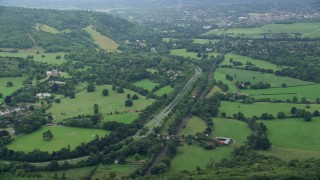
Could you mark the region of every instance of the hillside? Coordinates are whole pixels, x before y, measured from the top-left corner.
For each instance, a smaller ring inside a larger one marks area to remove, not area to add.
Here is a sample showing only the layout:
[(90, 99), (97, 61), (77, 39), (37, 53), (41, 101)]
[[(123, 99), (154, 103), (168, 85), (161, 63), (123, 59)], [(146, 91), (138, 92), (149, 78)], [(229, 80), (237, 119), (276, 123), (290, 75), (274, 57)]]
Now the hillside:
[(47, 51), (53, 52), (62, 51), (68, 52), (75, 48), (84, 47), (94, 47), (93, 39), (82, 29), (90, 25), (94, 26), (99, 33), (115, 41), (119, 41), (127, 38), (134, 31), (135, 27), (133, 24), (123, 19), (119, 18), (103, 13), (84, 11), (63, 11), (53, 10), (31, 9), (4, 7), (0, 7), (0, 48), (30, 48), (34, 46), (41, 46)]

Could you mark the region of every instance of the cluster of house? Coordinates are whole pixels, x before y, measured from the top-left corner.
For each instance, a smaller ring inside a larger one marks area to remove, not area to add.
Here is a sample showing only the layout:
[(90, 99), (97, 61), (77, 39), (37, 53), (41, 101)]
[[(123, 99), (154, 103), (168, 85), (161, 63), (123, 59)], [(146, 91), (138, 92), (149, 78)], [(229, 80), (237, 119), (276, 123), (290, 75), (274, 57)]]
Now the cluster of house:
[(46, 71), (47, 77), (47, 78), (52, 77), (60, 76), (59, 75), (59, 71), (56, 69), (54, 69), (50, 71)]
[(14, 112), (21, 112), (22, 110), (22, 108), (14, 108), (10, 109), (5, 109), (1, 111), (0, 112), (1, 117), (2, 115), (6, 115), (10, 114)]
[[(208, 144), (212, 144), (213, 141), (217, 142), (219, 145), (228, 145), (232, 142), (233, 142), (232, 138), (222, 137), (217, 137), (213, 139), (208, 142)], [(180, 136), (179, 139), (180, 143), (184, 144), (183, 143), (185, 142), (185, 138), (182, 136)]]

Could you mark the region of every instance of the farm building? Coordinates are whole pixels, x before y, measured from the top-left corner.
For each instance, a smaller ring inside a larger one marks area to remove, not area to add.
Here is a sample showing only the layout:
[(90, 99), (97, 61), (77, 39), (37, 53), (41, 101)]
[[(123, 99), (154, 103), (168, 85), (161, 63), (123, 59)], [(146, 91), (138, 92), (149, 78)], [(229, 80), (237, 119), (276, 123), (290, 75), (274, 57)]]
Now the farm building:
[(49, 93), (40, 93), (36, 94), (37, 99), (38, 98), (42, 98), (51, 97), (51, 94)]
[(232, 139), (231, 138), (221, 137), (217, 137), (216, 136), (215, 141), (219, 143), (217, 144), (226, 145), (227, 145), (231, 143), (232, 141)]
[(47, 71), (46, 73), (48, 78), (52, 76), (54, 77), (59, 75), (59, 74), (58, 70), (54, 69), (51, 71)]

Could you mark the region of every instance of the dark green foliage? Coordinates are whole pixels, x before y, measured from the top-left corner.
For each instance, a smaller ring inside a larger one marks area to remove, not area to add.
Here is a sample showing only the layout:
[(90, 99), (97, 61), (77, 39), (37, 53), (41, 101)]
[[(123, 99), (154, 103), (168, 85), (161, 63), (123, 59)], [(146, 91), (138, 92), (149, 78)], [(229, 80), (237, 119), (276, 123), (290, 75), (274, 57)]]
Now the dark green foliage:
[(127, 107), (129, 107), (133, 106), (133, 101), (129, 99), (130, 100), (126, 100), (125, 103), (126, 108)]
[(139, 98), (137, 94), (134, 94), (131, 99), (134, 100), (138, 100)]
[(109, 94), (109, 93), (108, 89), (103, 89), (102, 94), (104, 96), (108, 96)]
[(87, 86), (87, 92), (91, 92), (95, 91), (95, 87), (93, 83), (89, 83)]

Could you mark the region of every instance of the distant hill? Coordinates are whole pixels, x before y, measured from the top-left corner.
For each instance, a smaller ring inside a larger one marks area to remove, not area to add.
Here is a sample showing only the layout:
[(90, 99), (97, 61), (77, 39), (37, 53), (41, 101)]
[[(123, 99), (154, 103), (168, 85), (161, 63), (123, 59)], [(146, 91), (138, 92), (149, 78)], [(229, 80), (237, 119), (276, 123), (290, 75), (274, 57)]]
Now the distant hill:
[(90, 35), (83, 29), (91, 25), (95, 27), (96, 31), (109, 38), (115, 41), (118, 41), (126, 39), (135, 31), (135, 25), (126, 20), (103, 13), (88, 11), (67, 11), (35, 9), (4, 7), (0, 7), (0, 48), (29, 48), (36, 45), (41, 46), (48, 51), (57, 51), (57, 48), (64, 51), (69, 51), (72, 46), (82, 47), (95, 46)]

